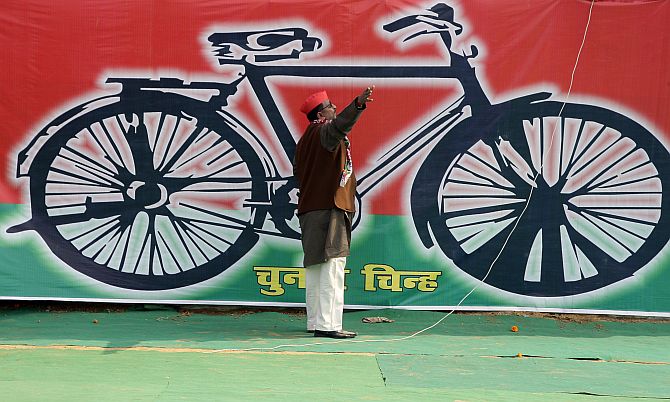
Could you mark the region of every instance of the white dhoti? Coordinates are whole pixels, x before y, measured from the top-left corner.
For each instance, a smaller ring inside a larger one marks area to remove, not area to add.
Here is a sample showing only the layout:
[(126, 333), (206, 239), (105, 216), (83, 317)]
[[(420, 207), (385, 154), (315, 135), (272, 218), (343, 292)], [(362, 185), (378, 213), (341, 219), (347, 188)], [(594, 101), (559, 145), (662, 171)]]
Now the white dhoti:
[(344, 301), (344, 288), (346, 257), (329, 258), (326, 262), (309, 266), (305, 268), (306, 290), (307, 330), (332, 331), (338, 331), (342, 330), (342, 321)]

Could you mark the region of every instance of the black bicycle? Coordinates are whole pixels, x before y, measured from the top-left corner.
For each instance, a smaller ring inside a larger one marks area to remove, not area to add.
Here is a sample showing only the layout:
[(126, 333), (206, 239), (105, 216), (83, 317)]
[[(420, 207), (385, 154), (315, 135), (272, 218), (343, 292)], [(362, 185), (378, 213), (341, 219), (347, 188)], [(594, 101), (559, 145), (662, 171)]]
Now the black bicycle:
[[(602, 107), (547, 100), (551, 93), (536, 93), (496, 104), (490, 102), (469, 62), (478, 52), (472, 45), (468, 54), (451, 51), (452, 36), (460, 34), (463, 27), (453, 21), (453, 9), (440, 3), (424, 14), (405, 17), (383, 26), (388, 33), (423, 27), (405, 39), (437, 34), (449, 51), (450, 63), (444, 66), (319, 66), (281, 63), (319, 49), (323, 42), (300, 27), (262, 31), (215, 33), (209, 37), (221, 65), (240, 67), (242, 73), (232, 82), (186, 82), (176, 79), (111, 78), (107, 82), (123, 84), (119, 94), (99, 98), (65, 112), (39, 132), (18, 158), (18, 177), (29, 177), (32, 219), (7, 231), (35, 230), (55, 254), (69, 266), (99, 281), (127, 289), (160, 290), (187, 286), (212, 278), (233, 265), (255, 245), (261, 235), (298, 239), (295, 214), (295, 183), (292, 177), (279, 175), (276, 163), (280, 158), (292, 158), (296, 144), (268, 87), (266, 77), (329, 77), (457, 79), (464, 89), (459, 99), (388, 150), (369, 172), (359, 176), (358, 202), (369, 191), (424, 148), (430, 149), (413, 181), (410, 207), (419, 238), (427, 248), (436, 245), (461, 269), (478, 280), (487, 276), (487, 284), (513, 293), (535, 296), (564, 296), (598, 289), (630, 276), (651, 261), (668, 242), (668, 150), (646, 128), (625, 116)], [(251, 87), (283, 148), (283, 155), (274, 155), (227, 103), (245, 81)]]

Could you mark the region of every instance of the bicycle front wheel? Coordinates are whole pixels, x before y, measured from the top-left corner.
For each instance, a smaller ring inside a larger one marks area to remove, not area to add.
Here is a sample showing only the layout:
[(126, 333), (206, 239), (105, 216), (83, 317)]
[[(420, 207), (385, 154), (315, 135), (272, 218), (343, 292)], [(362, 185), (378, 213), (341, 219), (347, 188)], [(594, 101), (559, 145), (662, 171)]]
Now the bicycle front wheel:
[(436, 195), (426, 215), (437, 244), (462, 270), (496, 288), (523, 295), (538, 296), (562, 296), (579, 294), (601, 288), (629, 277), (652, 260), (668, 242), (670, 167), (670, 158), (667, 150), (646, 128), (621, 114), (595, 106), (542, 102), (528, 105), (522, 111), (509, 116), (496, 131), (504, 136), (491, 141), (482, 140), (464, 150), (457, 151), (453, 158), (443, 159), (458, 146), (448, 140), (438, 145), (419, 172), (415, 183), (424, 183), (423, 193)]
[(214, 277), (232, 265), (254, 245), (258, 238), (253, 227), (265, 219), (264, 211), (256, 211), (247, 201), (267, 197), (266, 171), (253, 147), (245, 138), (244, 125), (225, 112), (211, 110), (206, 104), (183, 96), (161, 93), (150, 93), (126, 98), (93, 110), (61, 126), (40, 150), (31, 166), (30, 175), (31, 204), (34, 226), (54, 253), (71, 267), (99, 281), (127, 289), (156, 290), (183, 287)]

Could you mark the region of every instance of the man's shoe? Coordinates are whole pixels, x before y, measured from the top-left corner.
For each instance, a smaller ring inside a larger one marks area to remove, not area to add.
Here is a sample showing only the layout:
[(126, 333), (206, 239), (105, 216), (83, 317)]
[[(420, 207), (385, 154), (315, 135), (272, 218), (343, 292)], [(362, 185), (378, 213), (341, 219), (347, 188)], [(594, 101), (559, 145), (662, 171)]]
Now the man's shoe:
[(355, 333), (344, 331), (327, 331), (315, 330), (314, 332), (314, 336), (317, 337), (327, 337), (336, 339), (340, 339), (353, 338), (357, 335)]
[(316, 331), (315, 330), (309, 329), (305, 332), (309, 333), (313, 333), (312, 334)]
[(343, 330), (340, 331), (340, 332), (348, 334), (353, 335), (353, 337), (357, 336), (358, 334), (355, 332)]

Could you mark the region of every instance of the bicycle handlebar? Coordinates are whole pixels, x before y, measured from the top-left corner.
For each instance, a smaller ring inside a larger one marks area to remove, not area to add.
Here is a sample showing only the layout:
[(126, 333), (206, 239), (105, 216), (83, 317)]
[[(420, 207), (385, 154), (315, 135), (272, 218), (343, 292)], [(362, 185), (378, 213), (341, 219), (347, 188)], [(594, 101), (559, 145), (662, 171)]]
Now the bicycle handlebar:
[(443, 3), (439, 3), (429, 9), (433, 14), (420, 14), (403, 17), (397, 20), (384, 25), (382, 28), (388, 32), (394, 32), (402, 30), (418, 24), (423, 24), (428, 25), (430, 29), (415, 33), (406, 38), (404, 41), (414, 38), (420, 35), (434, 33), (454, 32), (455, 35), (459, 35), (462, 31), (463, 27), (454, 21), (454, 9)]

